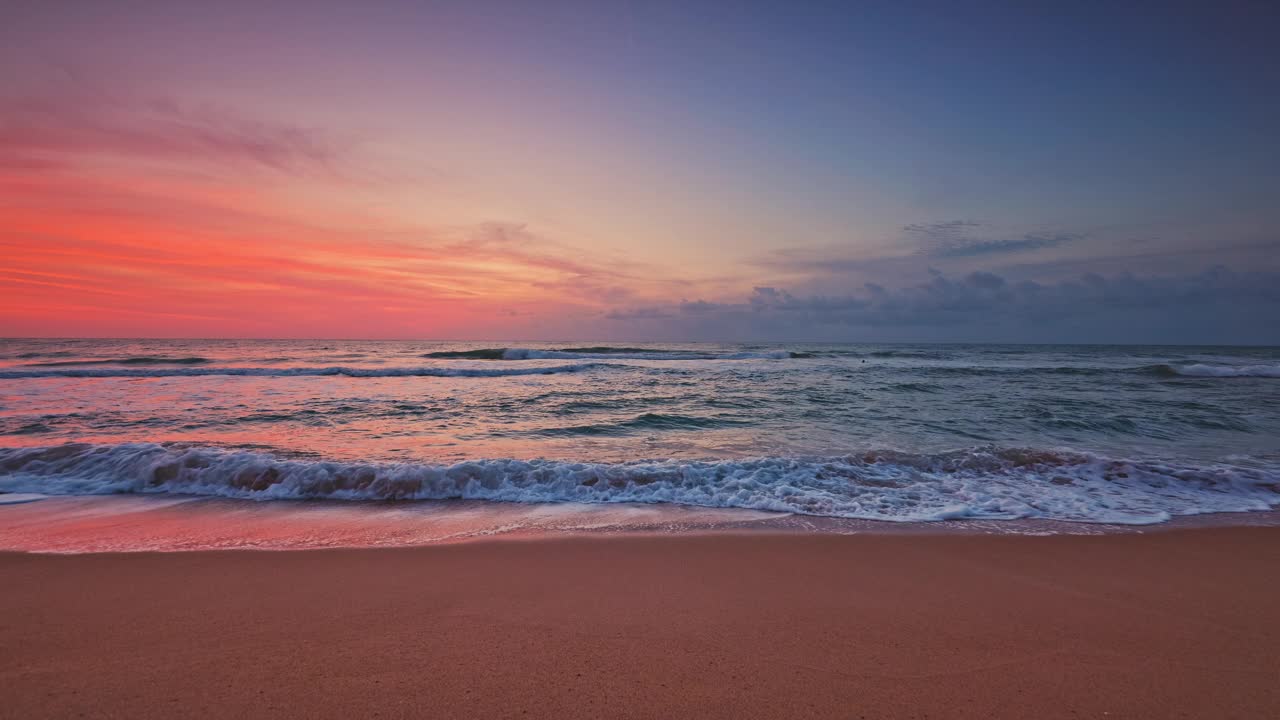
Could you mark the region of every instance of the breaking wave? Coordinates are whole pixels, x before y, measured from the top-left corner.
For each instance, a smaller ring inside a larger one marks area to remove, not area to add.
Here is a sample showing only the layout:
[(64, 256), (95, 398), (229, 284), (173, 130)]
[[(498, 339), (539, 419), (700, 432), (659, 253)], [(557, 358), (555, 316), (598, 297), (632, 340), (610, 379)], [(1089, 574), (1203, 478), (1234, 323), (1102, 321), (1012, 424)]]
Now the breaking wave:
[(58, 377), (77, 378), (225, 376), (280, 377), (313, 376), (342, 376), (367, 378), (390, 377), (495, 377), (583, 372), (602, 368), (615, 367), (605, 363), (581, 363), (564, 365), (508, 368), (463, 368), (429, 367), (369, 368), (339, 366), (318, 368), (304, 367), (283, 368), (239, 367), (129, 368), (92, 368), (31, 371), (27, 370), (0, 370), (0, 379), (21, 379)]
[(555, 359), (623, 359), (646, 360), (731, 360), (754, 359), (785, 359), (812, 356), (806, 353), (797, 353), (785, 351), (717, 353), (669, 349), (652, 349), (629, 347), (591, 346), (554, 349), (507, 348), (488, 348), (460, 351), (446, 351), (427, 353), (422, 357), (438, 359), (519, 360)]
[(1221, 365), (1195, 364), (1178, 366), (1168, 364), (1153, 365), (1146, 369), (1157, 375), (1212, 378), (1256, 377), (1261, 378), (1280, 378), (1280, 366), (1268, 365), (1229, 366)]
[(1200, 364), (1180, 365), (1162, 363), (1151, 365), (1132, 367), (1031, 366), (919, 366), (918, 372), (929, 375), (985, 376), (1033, 375), (1037, 374), (1058, 375), (1091, 376), (1115, 374), (1144, 375), (1167, 378), (1180, 377), (1225, 378), (1255, 377), (1260, 378), (1280, 378), (1280, 366), (1266, 365), (1233, 366)]
[(286, 459), (263, 453), (142, 443), (117, 445), (72, 444), (40, 448), (0, 449), (0, 492), (54, 495), (90, 495), (124, 493), (161, 493), (253, 499), (408, 500), (472, 499), (515, 502), (666, 503), (708, 507), (743, 508), (821, 516), (897, 521), (1042, 518), (1070, 521), (1134, 524), (1159, 523), (1176, 515), (1266, 510), (1280, 503), (1280, 467), (1255, 468), (1107, 458), (1085, 453), (982, 447), (937, 454), (875, 453), (826, 458), (767, 457), (747, 460), (602, 463), (498, 459), (461, 462), (453, 465), (330, 462)]

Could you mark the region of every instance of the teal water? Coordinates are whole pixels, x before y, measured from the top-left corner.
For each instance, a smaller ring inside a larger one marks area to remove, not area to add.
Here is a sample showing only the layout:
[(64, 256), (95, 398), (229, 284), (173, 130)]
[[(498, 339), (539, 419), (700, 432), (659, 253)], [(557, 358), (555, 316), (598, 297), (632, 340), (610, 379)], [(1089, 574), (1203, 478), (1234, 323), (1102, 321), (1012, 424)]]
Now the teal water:
[(0, 340), (0, 491), (55, 495), (146, 493), (277, 499), (493, 500), (523, 502), (651, 503), (752, 509), (846, 518), (905, 520), (1039, 518), (1144, 523), (1204, 512), (1264, 510), (1280, 501), (1280, 349), (1208, 347), (936, 345), (786, 345), (276, 341)]

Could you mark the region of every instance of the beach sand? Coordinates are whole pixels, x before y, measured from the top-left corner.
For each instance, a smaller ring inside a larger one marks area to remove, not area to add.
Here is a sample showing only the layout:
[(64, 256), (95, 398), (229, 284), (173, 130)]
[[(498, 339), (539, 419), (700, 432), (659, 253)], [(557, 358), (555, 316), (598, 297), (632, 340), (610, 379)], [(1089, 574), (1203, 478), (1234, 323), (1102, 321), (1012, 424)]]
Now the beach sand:
[(1280, 717), (1280, 528), (1215, 528), (1107, 536), (805, 535), (763, 534), (584, 537), (398, 549), (90, 555), (0, 554), (0, 716), (7, 718), (80, 717), (394, 717), (869, 718)]

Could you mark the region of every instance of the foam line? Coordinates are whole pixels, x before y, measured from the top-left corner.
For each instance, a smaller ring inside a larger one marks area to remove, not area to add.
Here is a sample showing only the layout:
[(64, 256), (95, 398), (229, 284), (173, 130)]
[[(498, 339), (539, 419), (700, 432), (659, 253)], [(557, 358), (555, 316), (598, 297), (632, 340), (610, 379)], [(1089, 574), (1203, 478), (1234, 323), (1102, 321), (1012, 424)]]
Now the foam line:
[(255, 499), (404, 500), (473, 499), (516, 502), (659, 503), (775, 511), (821, 516), (897, 521), (1035, 518), (1125, 524), (1158, 524), (1176, 515), (1266, 510), (1280, 503), (1280, 466), (1250, 467), (1117, 459), (1059, 451), (981, 447), (936, 454), (876, 453), (824, 458), (763, 457), (754, 459), (695, 462), (670, 460), (618, 463), (599, 463), (544, 460), (478, 459), (445, 466), (426, 463), (353, 463), (285, 459), (262, 453), (140, 443), (115, 445), (72, 444), (52, 447), (0, 449), (0, 492), (54, 495), (158, 493)]

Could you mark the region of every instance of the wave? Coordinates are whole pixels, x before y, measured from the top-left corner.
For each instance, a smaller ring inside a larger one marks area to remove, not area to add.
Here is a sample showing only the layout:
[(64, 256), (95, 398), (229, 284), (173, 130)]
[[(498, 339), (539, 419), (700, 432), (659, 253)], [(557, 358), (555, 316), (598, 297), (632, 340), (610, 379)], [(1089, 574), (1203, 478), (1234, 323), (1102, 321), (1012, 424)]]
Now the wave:
[(615, 422), (550, 428), (533, 431), (529, 434), (544, 436), (604, 435), (626, 434), (638, 431), (660, 431), (709, 429), (750, 424), (745, 421), (714, 417), (703, 417), (658, 413), (645, 413), (631, 418)]
[(1178, 377), (1223, 378), (1253, 377), (1262, 378), (1280, 378), (1280, 366), (1266, 365), (1233, 366), (1200, 364), (1180, 365), (1161, 363), (1152, 365), (1124, 367), (1068, 366), (923, 366), (916, 369), (923, 375), (961, 376), (1026, 375), (1041, 374), (1091, 376), (1121, 374), (1154, 376), (1167, 378)]
[(650, 349), (629, 347), (592, 346), (552, 349), (508, 348), (486, 348), (462, 351), (445, 351), (426, 353), (421, 357), (441, 359), (518, 360), (554, 359), (622, 359), (645, 360), (730, 360), (753, 359), (782, 359), (812, 357), (812, 354), (783, 351), (720, 353), (709, 353), (694, 351), (666, 349)]
[(936, 393), (944, 390), (943, 386), (937, 384), (912, 382), (896, 383), (889, 386), (889, 389), (896, 391), (903, 392)]
[[(512, 368), (456, 368), (444, 366), (376, 368), (343, 366), (311, 367), (235, 367), (203, 366), (211, 360), (203, 358), (134, 358), (126, 360), (92, 360), (27, 364), (19, 367), (30, 369), (0, 369), (0, 379), (71, 378), (241, 376), (274, 377), (309, 376), (387, 377), (492, 377), (554, 374), (623, 366), (600, 361), (613, 359), (666, 360), (726, 360), (808, 358), (810, 354), (785, 351), (755, 353), (666, 355), (658, 357), (645, 354), (603, 353), (575, 355), (567, 352), (518, 349), (488, 349), (456, 354), (457, 359), (484, 359), (481, 353), (503, 352), (506, 360), (594, 360), (598, 362), (569, 363), (562, 365)], [(1054, 366), (1021, 367), (1015, 366), (920, 366), (916, 371), (922, 376), (988, 376), (1045, 374), (1086, 376), (1133, 374), (1170, 378), (1179, 377), (1206, 378), (1280, 378), (1280, 365), (1231, 366), (1199, 364), (1185, 365), (1157, 364), (1148, 366), (1111, 368), (1101, 367)], [(258, 361), (267, 363), (284, 362), (288, 358), (266, 358)], [(436, 353), (431, 356), (441, 360), (446, 354)]]
[(34, 351), (21, 353), (13, 357), (20, 359), (32, 359), (46, 357), (73, 357), (77, 355), (77, 352), (64, 350), (65, 351)]
[(34, 423), (28, 423), (7, 431), (0, 430), (0, 435), (23, 435), (47, 433), (55, 431), (52, 427), (43, 423), (36, 422)]
[(791, 352), (791, 357), (803, 357), (807, 358), (822, 357), (854, 358), (869, 359), (888, 359), (892, 358), (934, 360), (947, 360), (957, 358), (957, 353), (934, 350), (911, 350), (903, 349), (870, 351), (861, 348), (855, 349), (824, 348), (801, 352)]
[(235, 376), (268, 377), (336, 376), (368, 378), (389, 377), (497, 377), (531, 375), (543, 375), (580, 372), (616, 366), (605, 363), (580, 363), (562, 365), (514, 368), (457, 368), (435, 367), (363, 368), (341, 366), (314, 368), (213, 367), (185, 368), (92, 368), (33, 371), (23, 370), (0, 370), (0, 379), (67, 378), (123, 378), (156, 377)]
[(1260, 365), (1232, 366), (1201, 364), (1182, 365), (1158, 364), (1143, 369), (1155, 375), (1171, 377), (1175, 376), (1209, 378), (1230, 378), (1245, 377), (1268, 378), (1280, 378), (1280, 365)]
[(1267, 510), (1280, 503), (1280, 465), (1260, 468), (1104, 458), (1092, 454), (988, 446), (935, 454), (875, 453), (829, 458), (770, 457), (744, 460), (604, 463), (499, 459), (466, 461), (451, 465), (334, 462), (288, 459), (258, 452), (145, 444), (112, 445), (71, 444), (51, 447), (0, 449), (0, 492), (60, 495), (151, 493), (255, 499), (404, 500), (472, 499), (509, 502), (666, 503), (892, 521), (1043, 518), (1070, 521), (1134, 524), (1160, 523), (1176, 515)]
[(1122, 373), (1144, 372), (1147, 368), (1114, 368), (1070, 366), (949, 366), (919, 366), (913, 370), (923, 375), (954, 376), (995, 376), (1044, 374), (1089, 376)]
[(107, 359), (89, 359), (34, 363), (27, 363), (25, 367), (53, 367), (76, 366), (109, 365), (192, 365), (210, 363), (210, 359), (202, 357), (158, 357), (144, 356)]
[(503, 359), (503, 354), (506, 348), (486, 348), (466, 351), (442, 351), (422, 354), (420, 357), (438, 359), (468, 359), (499, 360)]
[(856, 356), (874, 358), (892, 358), (925, 359), (943, 360), (955, 357), (953, 353), (937, 351), (919, 350), (883, 350), (863, 353), (855, 353)]

